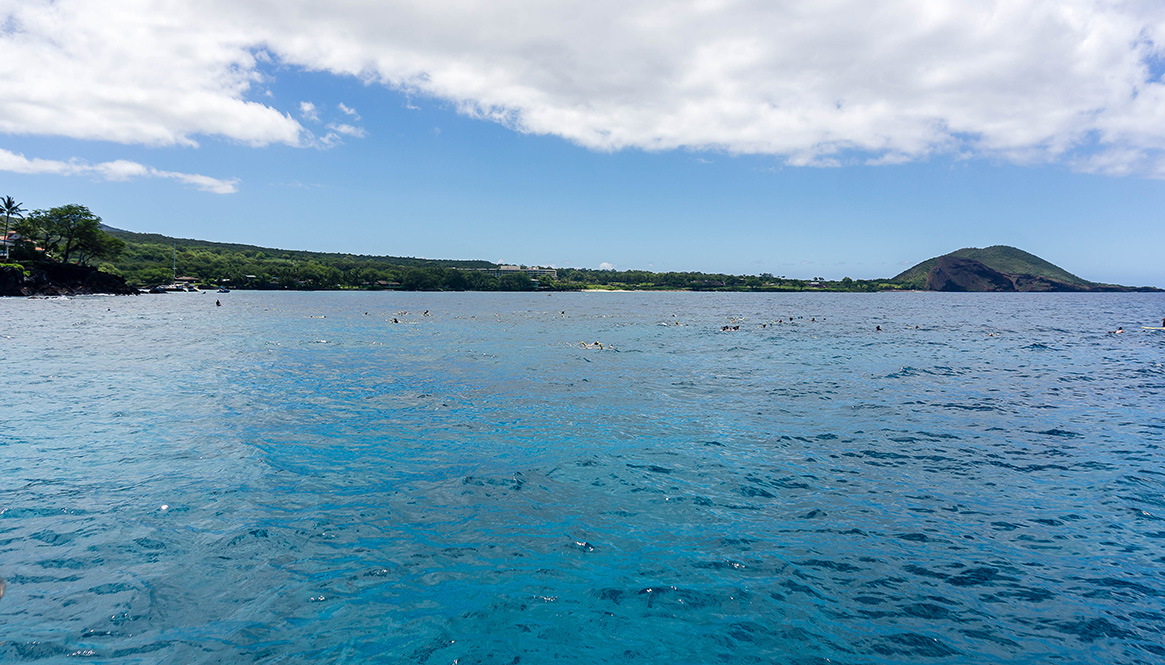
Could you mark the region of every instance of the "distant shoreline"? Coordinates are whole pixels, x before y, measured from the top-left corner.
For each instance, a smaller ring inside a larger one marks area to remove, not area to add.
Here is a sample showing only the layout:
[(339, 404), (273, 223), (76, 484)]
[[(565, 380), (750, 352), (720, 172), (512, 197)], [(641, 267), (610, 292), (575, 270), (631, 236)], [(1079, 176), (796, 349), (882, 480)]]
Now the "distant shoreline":
[[(516, 294), (539, 295), (582, 293), (645, 293), (744, 294), (862, 294), (876, 295), (897, 294), (974, 294), (999, 295), (1094, 294), (1165, 293), (1160, 289), (1150, 291), (1145, 289), (1122, 291), (1113, 290), (1099, 291), (1033, 291), (1021, 292), (989, 291), (931, 291), (916, 289), (902, 289), (871, 291), (851, 291), (816, 289), (786, 290), (746, 289), (608, 289), (601, 288), (589, 289), (572, 289), (533, 291), (440, 290), (363, 289), (255, 289), (233, 288), (230, 293), (369, 293), (386, 294), (390, 293), (407, 294)], [(142, 291), (139, 295), (168, 295), (192, 293), (214, 294), (220, 297), (229, 297), (229, 294), (221, 294), (209, 288), (196, 291), (153, 293)]]

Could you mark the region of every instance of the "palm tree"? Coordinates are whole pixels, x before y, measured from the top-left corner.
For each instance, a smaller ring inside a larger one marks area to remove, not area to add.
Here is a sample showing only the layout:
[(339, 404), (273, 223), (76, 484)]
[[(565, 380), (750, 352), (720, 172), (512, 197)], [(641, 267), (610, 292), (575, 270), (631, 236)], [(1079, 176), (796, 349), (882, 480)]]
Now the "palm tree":
[(18, 203), (10, 196), (5, 196), (0, 202), (0, 212), (3, 212), (5, 220), (4, 233), (2, 238), (4, 243), (4, 255), (5, 259), (9, 258), (9, 252), (8, 231), (11, 218), (16, 217), (23, 220), (23, 210), (22, 203)]

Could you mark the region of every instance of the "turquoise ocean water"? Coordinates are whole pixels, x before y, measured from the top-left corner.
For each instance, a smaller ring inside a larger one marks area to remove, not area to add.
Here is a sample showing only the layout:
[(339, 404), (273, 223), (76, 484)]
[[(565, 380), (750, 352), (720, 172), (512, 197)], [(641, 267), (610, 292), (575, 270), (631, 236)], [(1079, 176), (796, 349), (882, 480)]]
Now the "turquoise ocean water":
[(273, 662), (498, 663), (1162, 663), (1165, 652), (1165, 333), (1140, 330), (1165, 316), (1162, 294), (237, 293), (0, 301), (0, 375), (4, 384), (0, 451), (0, 662), (216, 663)]

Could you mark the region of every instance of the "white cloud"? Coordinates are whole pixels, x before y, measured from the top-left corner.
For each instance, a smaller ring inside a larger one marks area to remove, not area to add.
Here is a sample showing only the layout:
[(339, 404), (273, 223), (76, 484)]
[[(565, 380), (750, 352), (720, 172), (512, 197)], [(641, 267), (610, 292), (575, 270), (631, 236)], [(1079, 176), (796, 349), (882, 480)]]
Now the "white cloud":
[[(313, 147), (327, 150), (343, 143), (343, 137), (364, 138), (366, 134), (365, 128), (346, 123), (329, 122), (323, 127), (327, 130), (322, 136), (318, 136), (312, 132), (305, 130), (299, 140), (300, 145)], [(310, 102), (302, 101), (299, 105), (301, 117), (315, 123), (321, 122), (319, 107)], [(337, 107), (341, 112), (357, 120), (361, 119), (358, 113), (340, 102)]]
[(137, 178), (158, 178), (175, 180), (195, 187), (200, 190), (220, 194), (236, 193), (238, 180), (218, 179), (203, 175), (161, 170), (135, 162), (124, 160), (118, 160), (93, 164), (77, 159), (66, 161), (28, 158), (23, 155), (0, 148), (0, 171), (29, 174), (86, 175), (112, 181), (124, 181)]
[(317, 136), (308, 132), (304, 141), (305, 146), (311, 147), (323, 150), (328, 150), (343, 143), (342, 138), (339, 134), (333, 131), (330, 131), (321, 136)]
[(326, 127), (338, 134), (359, 138), (363, 138), (366, 134), (365, 130), (361, 127), (354, 126), (349, 124), (337, 123), (330, 123)]
[(256, 55), (259, 45), (252, 33), (231, 27), (231, 18), (210, 7), (178, 0), (113, 0), (109, 2), (89, 2), (85, 0), (0, 0), (0, 77), (5, 93), (0, 96), (0, 133), (51, 135), (152, 145), (195, 145), (199, 135), (220, 135), (248, 144), (298, 143), (301, 127), (288, 114), (246, 98), (251, 87), (260, 80)]
[(320, 120), (318, 113), (318, 111), (313, 103), (306, 101), (301, 101), (299, 105), (301, 116), (305, 119), (310, 121), (317, 122)]
[(600, 270), (616, 270), (616, 265), (612, 263), (608, 262), (602, 262), (598, 265)]
[(773, 3), (769, 0), (643, 0), (483, 1), (399, 0), (386, 4), (344, 0), (323, 4), (309, 0), (110, 0), (0, 0), (0, 60), (0, 133), (43, 134), (150, 144), (194, 144), (199, 136), (220, 136), (250, 144), (319, 144), (287, 113), (249, 98), (255, 86), (287, 66), (348, 76), (451, 102), (460, 112), (526, 132), (559, 136), (591, 149), (704, 150), (776, 155), (790, 165), (886, 164), (919, 160), (935, 154), (993, 157), (1023, 163), (1059, 162), (1090, 172), (1156, 174), (1165, 172), (1165, 89), (1159, 64), (1165, 55), (1165, 4), (1150, 0), (834, 0)]
[(325, 128), (329, 130), (320, 137), (309, 132), (303, 141), (303, 145), (326, 150), (342, 144), (345, 136), (357, 138), (362, 138), (366, 136), (366, 132), (363, 128), (343, 123), (328, 123)]

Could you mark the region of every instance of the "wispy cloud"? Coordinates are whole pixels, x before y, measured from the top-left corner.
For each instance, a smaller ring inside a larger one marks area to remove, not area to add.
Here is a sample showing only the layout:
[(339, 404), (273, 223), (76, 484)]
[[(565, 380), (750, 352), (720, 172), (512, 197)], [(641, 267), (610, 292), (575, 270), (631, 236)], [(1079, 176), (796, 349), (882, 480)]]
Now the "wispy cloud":
[[(324, 125), (325, 132), (321, 135), (305, 130), (300, 140), (300, 145), (322, 149), (330, 149), (343, 143), (343, 137), (358, 138), (365, 138), (366, 130), (359, 126), (342, 122), (329, 122)], [(299, 105), (301, 117), (316, 124), (322, 122), (320, 114), (321, 109), (312, 102), (301, 101)], [(337, 104), (337, 110), (359, 122), (360, 116), (355, 110), (341, 102)]]
[(299, 105), (300, 111), (300, 115), (305, 119), (313, 122), (317, 122), (320, 120), (317, 108), (313, 103), (306, 101), (301, 101)]
[(204, 175), (162, 170), (128, 160), (117, 160), (92, 164), (83, 160), (73, 159), (68, 161), (27, 158), (22, 154), (0, 149), (0, 171), (28, 174), (51, 174), (67, 176), (89, 176), (111, 181), (124, 181), (139, 178), (156, 178), (169, 179), (193, 186), (200, 190), (220, 194), (228, 194), (237, 192), (238, 179), (223, 180)]
[(331, 123), (326, 126), (327, 128), (335, 133), (356, 138), (362, 138), (366, 135), (366, 131), (361, 127), (340, 123)]
[(304, 146), (327, 150), (333, 148), (344, 143), (344, 137), (361, 138), (366, 137), (366, 131), (361, 127), (340, 123), (330, 123), (325, 126), (326, 131), (323, 135), (318, 135), (308, 132), (303, 142)]

